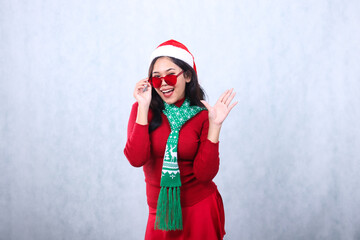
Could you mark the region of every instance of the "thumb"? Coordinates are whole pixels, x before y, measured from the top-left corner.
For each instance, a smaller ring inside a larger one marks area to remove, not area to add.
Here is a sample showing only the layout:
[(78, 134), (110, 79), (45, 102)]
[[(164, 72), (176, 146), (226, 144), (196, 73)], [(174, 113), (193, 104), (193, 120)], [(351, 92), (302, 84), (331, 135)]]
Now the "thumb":
[(211, 106), (204, 100), (200, 100), (209, 111), (211, 108)]

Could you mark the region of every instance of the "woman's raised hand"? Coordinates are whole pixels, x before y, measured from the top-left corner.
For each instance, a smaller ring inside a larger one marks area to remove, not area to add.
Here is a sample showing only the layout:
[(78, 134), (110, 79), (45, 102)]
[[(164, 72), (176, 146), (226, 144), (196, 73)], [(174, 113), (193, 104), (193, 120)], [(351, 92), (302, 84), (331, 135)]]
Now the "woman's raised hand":
[(140, 106), (145, 107), (149, 107), (151, 100), (151, 85), (148, 81), (148, 78), (146, 78), (141, 80), (136, 84), (135, 89), (133, 94), (139, 105)]
[(208, 110), (209, 114), (209, 122), (210, 124), (214, 124), (218, 126), (221, 126), (224, 120), (225, 120), (229, 113), (232, 109), (238, 102), (231, 103), (236, 93), (232, 91), (234, 90), (233, 89), (229, 89), (224, 92), (220, 97), (213, 107), (209, 105), (206, 101), (202, 100), (201, 101)]

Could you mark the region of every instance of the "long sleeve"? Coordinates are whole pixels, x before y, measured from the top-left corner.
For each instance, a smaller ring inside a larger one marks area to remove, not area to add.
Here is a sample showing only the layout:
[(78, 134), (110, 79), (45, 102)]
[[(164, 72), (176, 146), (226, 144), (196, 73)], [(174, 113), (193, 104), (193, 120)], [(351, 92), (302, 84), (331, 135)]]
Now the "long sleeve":
[(203, 126), (200, 137), (200, 143), (197, 154), (194, 160), (193, 170), (195, 176), (198, 180), (203, 182), (210, 181), (215, 177), (219, 169), (219, 162), (220, 164), (219, 155), (219, 142), (214, 143), (207, 139), (208, 132), (209, 126), (209, 122), (207, 119), (203, 124)]
[(124, 149), (124, 153), (128, 160), (131, 165), (135, 167), (140, 167), (144, 165), (148, 161), (150, 157), (150, 141), (148, 129), (148, 125), (141, 125), (136, 122), (138, 103), (134, 103), (132, 107), (130, 116), (128, 124), (127, 135), (127, 141)]

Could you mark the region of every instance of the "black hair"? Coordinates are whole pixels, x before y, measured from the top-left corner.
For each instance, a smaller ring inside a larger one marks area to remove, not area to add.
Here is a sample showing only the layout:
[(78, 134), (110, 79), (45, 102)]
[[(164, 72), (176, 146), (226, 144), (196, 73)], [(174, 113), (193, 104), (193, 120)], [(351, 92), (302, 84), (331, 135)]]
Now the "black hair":
[[(197, 74), (191, 66), (185, 62), (179, 59), (171, 57), (168, 57), (172, 62), (182, 69), (184, 73), (184, 78), (191, 77), (191, 82), (186, 83), (185, 90), (185, 98), (188, 98), (190, 101), (190, 106), (195, 106), (205, 107), (200, 100), (204, 100), (205, 96), (205, 93), (198, 81)], [(162, 121), (161, 113), (164, 108), (164, 104), (162, 98), (158, 94), (154, 88), (152, 88), (152, 98), (150, 104), (150, 108), (152, 111), (153, 115), (152, 119), (149, 124), (149, 132), (153, 131), (161, 125)], [(161, 57), (157, 57), (151, 62), (148, 75), (150, 80), (155, 62)]]

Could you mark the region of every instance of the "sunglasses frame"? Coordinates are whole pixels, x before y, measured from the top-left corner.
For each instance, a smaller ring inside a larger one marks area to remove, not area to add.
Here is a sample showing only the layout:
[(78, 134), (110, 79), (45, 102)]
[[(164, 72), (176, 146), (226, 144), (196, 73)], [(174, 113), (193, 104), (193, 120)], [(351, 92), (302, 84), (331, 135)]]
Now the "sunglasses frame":
[[(174, 86), (175, 86), (177, 82), (177, 78), (185, 71), (181, 70), (177, 75), (169, 74), (163, 77), (151, 77), (150, 80), (151, 85), (155, 88), (160, 88), (163, 80), (165, 81), (167, 85)], [(175, 78), (174, 83), (170, 82), (171, 80), (166, 78), (173, 78), (173, 75)], [(153, 79), (157, 79), (154, 81), (157, 81), (157, 85), (156, 83), (155, 85)]]

